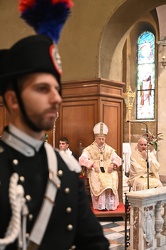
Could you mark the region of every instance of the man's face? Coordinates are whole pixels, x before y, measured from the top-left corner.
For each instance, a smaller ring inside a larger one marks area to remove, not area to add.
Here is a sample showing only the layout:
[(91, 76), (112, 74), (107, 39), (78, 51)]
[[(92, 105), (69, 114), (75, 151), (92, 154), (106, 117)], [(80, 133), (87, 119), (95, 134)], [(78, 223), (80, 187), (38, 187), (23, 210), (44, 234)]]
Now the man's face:
[(60, 139), (59, 144), (59, 149), (63, 151), (66, 151), (68, 149), (69, 145), (69, 143), (68, 145), (65, 141), (61, 141)]
[[(57, 81), (53, 75), (48, 73), (35, 73), (27, 76), (28, 77), (23, 78), (23, 86), (21, 94), (21, 96), (24, 106), (26, 113), (29, 118), (36, 126), (42, 130), (48, 130), (52, 128), (56, 117), (59, 105), (60, 104), (62, 100), (60, 95), (59, 94), (59, 85)], [(22, 118), (22, 122), (24, 123), (24, 121)]]
[(105, 136), (96, 136), (95, 139), (95, 141), (99, 147), (103, 146), (105, 142), (106, 139)]
[(147, 148), (147, 141), (144, 139), (140, 139), (138, 142), (137, 146), (139, 151), (141, 152), (146, 150)]

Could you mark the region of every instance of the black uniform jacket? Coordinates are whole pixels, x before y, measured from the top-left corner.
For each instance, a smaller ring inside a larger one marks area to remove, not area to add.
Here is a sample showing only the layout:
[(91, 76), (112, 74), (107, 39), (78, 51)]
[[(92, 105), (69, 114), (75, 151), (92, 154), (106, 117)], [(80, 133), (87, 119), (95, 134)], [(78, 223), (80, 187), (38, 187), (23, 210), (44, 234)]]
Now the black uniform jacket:
[[(53, 209), (47, 228), (40, 246), (38, 250), (68, 250), (72, 249), (83, 250), (109, 250), (109, 244), (107, 240), (103, 235), (102, 228), (90, 208), (88, 199), (84, 189), (84, 185), (78, 173), (70, 170), (58, 152), (59, 151), (55, 151), (58, 163), (58, 169), (57, 174), (61, 182), (61, 185), (57, 192)], [(27, 223), (27, 233), (29, 234), (41, 207), (45, 193), (48, 177), (48, 168), (46, 151), (44, 146), (44, 142), (39, 145), (33, 146), (23, 140), (26, 138), (13, 135), (6, 130), (0, 141), (0, 238), (3, 238), (7, 229), (11, 216), (11, 210), (8, 193), (10, 177), (15, 171), (20, 176), (19, 183), (23, 186), (25, 194), (24, 195), (29, 212)], [(6, 247), (6, 250), (17, 250), (17, 241)]]

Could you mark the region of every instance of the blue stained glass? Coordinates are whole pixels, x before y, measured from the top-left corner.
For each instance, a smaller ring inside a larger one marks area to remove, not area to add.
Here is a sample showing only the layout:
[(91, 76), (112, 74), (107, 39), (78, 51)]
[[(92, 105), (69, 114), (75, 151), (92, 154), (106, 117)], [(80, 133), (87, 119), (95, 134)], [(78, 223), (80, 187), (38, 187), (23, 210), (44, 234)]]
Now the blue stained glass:
[(138, 55), (137, 68), (137, 100), (136, 113), (137, 119), (143, 119), (141, 120), (150, 119), (148, 120), (156, 118), (155, 117), (154, 107), (155, 103), (155, 38), (154, 34), (148, 31), (145, 31), (139, 36), (137, 45), (138, 50), (137, 55)]
[(139, 37), (138, 42), (138, 64), (149, 63), (154, 63), (155, 57), (154, 55), (155, 51), (155, 42), (154, 35), (152, 33), (148, 32), (145, 32)]

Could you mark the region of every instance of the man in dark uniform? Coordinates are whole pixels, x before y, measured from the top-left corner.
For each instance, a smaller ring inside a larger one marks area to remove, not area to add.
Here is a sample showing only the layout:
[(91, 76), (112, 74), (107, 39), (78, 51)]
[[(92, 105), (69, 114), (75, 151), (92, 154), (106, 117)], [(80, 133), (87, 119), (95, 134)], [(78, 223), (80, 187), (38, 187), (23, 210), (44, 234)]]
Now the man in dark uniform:
[(54, 151), (52, 147), (44, 141), (45, 135), (45, 131), (53, 127), (54, 122), (61, 99), (60, 90), (61, 90), (60, 71), (57, 65), (57, 61), (52, 55), (56, 53), (51, 39), (44, 35), (33, 35), (21, 40), (8, 50), (2, 50), (0, 54), (0, 91), (9, 114), (9, 125), (5, 127), (0, 142), (0, 246), (6, 246), (5, 250), (28, 249), (51, 250), (67, 250), (71, 249), (86, 250), (109, 250), (109, 241), (104, 237), (102, 229), (98, 221), (90, 209), (88, 200), (85, 192), (83, 183), (79, 176), (81, 170), (80, 166), (73, 156), (70, 156), (58, 150)]

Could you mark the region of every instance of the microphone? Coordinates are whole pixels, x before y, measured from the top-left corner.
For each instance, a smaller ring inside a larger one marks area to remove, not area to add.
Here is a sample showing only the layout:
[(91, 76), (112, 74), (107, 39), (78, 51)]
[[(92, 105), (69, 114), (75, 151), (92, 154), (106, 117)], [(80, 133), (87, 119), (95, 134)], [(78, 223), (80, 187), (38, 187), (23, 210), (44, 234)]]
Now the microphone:
[(127, 120), (128, 124), (129, 122), (132, 123), (142, 123), (142, 121), (134, 120)]
[(127, 122), (134, 123), (140, 123), (151, 122), (153, 122), (151, 121), (156, 122), (156, 120), (142, 120), (144, 121), (138, 120), (127, 120)]
[(128, 123), (140, 123), (145, 125), (146, 126), (146, 130), (147, 136), (148, 138), (148, 126), (144, 121), (132, 120), (127, 120)]

